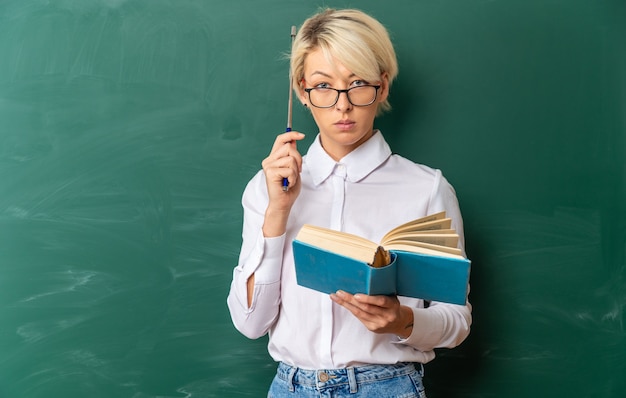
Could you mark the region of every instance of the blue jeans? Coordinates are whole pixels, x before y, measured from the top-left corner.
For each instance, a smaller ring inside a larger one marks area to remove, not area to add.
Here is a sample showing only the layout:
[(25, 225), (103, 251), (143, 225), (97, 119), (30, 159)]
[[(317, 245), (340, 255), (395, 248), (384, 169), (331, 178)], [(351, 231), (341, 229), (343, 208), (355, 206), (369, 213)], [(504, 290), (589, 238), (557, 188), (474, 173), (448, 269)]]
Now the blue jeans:
[(403, 363), (392, 365), (372, 365), (342, 369), (322, 370), (305, 370), (290, 366), (281, 362), (278, 366), (277, 373), (270, 387), (268, 398), (294, 398), (298, 397), (333, 398), (347, 397), (354, 398), (370, 397), (377, 398), (426, 398), (424, 387), (422, 382), (423, 368), (421, 364)]

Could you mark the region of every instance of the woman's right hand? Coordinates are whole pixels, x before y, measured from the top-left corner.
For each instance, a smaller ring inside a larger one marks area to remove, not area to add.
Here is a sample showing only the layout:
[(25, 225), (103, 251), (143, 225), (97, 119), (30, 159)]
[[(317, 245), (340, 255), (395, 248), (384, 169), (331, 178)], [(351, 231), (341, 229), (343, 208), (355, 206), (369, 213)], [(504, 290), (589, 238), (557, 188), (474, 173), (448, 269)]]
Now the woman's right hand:
[[(267, 158), (263, 159), (262, 166), (266, 179), (269, 201), (266, 211), (263, 232), (266, 237), (279, 236), (285, 232), (286, 225), (290, 210), (301, 190), (300, 175), (302, 164), (302, 158), (297, 149), (296, 142), (305, 138), (304, 134), (294, 131), (277, 135), (271, 151)], [(283, 178), (287, 178), (289, 183), (288, 190), (283, 190)]]

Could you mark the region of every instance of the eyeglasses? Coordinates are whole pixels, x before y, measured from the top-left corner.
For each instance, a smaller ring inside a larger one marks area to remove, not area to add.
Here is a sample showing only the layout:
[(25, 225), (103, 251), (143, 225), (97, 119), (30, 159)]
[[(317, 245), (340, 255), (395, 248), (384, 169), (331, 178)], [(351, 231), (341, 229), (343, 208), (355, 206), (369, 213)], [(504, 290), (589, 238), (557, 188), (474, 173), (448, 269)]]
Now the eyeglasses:
[(346, 93), (349, 102), (354, 106), (362, 107), (371, 105), (375, 102), (380, 85), (364, 85), (342, 90), (331, 88), (313, 87), (315, 88), (305, 88), (304, 90), (308, 95), (310, 104), (318, 108), (329, 108), (334, 106), (337, 102), (341, 93)]

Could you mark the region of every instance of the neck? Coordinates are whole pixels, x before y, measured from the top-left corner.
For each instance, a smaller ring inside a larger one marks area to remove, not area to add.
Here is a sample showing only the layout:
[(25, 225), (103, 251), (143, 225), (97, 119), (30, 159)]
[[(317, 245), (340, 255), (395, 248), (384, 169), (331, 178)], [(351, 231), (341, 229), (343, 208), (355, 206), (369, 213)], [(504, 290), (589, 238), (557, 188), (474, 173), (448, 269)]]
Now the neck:
[(354, 143), (342, 145), (335, 145), (331, 142), (325, 142), (323, 136), (320, 136), (320, 142), (322, 147), (329, 156), (335, 161), (339, 161), (360, 146), (368, 140), (374, 135), (375, 130), (371, 130), (370, 132)]

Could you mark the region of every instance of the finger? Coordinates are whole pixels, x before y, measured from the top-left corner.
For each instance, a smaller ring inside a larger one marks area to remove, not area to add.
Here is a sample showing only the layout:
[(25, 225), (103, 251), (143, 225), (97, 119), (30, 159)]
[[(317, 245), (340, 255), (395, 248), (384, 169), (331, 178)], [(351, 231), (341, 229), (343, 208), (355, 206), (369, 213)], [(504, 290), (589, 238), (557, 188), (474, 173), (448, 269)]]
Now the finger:
[(277, 159), (291, 157), (296, 161), (299, 170), (301, 169), (302, 157), (296, 147), (291, 144), (284, 144), (283, 146), (279, 147), (266, 158), (270, 161), (277, 160)]
[(283, 145), (273, 150), (267, 158), (263, 160), (262, 165), (265, 170), (267, 168), (276, 161), (282, 158), (292, 158), (295, 162), (297, 171), (302, 172), (302, 157), (295, 146), (295, 144), (283, 144)]
[(349, 295), (344, 292), (337, 292), (337, 299), (342, 301), (337, 303), (346, 308), (365, 323), (380, 325), (391, 322), (395, 319), (400, 303), (396, 296), (387, 296), (383, 295), (373, 296), (361, 294)]
[(287, 174), (299, 173), (300, 166), (298, 160), (296, 156), (286, 156), (273, 159), (269, 158), (265, 159), (262, 163), (263, 168), (265, 172), (278, 173), (283, 177), (287, 177)]
[(339, 298), (335, 295), (331, 295), (331, 297), (335, 302), (343, 307), (353, 314), (357, 318), (364, 322), (368, 322), (370, 315), (357, 306), (356, 306), (349, 301), (343, 300)]
[(283, 189), (283, 182), (285, 178), (287, 181), (287, 185), (292, 188), (298, 185), (299, 177), (299, 173), (296, 168), (294, 160), (289, 158), (280, 161), (286, 161), (292, 163), (292, 165), (283, 165), (286, 167), (276, 167), (266, 168), (264, 171), (266, 177), (268, 189), (276, 193), (279, 189), (285, 192), (287, 191)]
[(293, 146), (295, 149), (295, 142), (304, 139), (305, 135), (302, 133), (295, 131), (291, 131), (278, 135), (275, 140), (274, 144), (272, 148), (272, 152), (276, 151), (277, 149), (286, 145), (287, 144), (294, 144)]
[(377, 295), (373, 295), (355, 294), (354, 299), (358, 302), (369, 305), (382, 308), (390, 308), (395, 306), (399, 301), (396, 296)]
[(355, 298), (356, 296), (343, 291), (339, 291), (331, 295), (331, 299), (340, 305), (346, 308), (356, 316), (360, 318), (373, 315), (372, 310), (374, 307), (367, 303), (363, 303), (359, 301)]
[(297, 148), (295, 141), (291, 141), (291, 142), (283, 144), (283, 145), (275, 150), (270, 156), (275, 158), (286, 157), (292, 157), (296, 162), (298, 171), (302, 171), (302, 157)]

